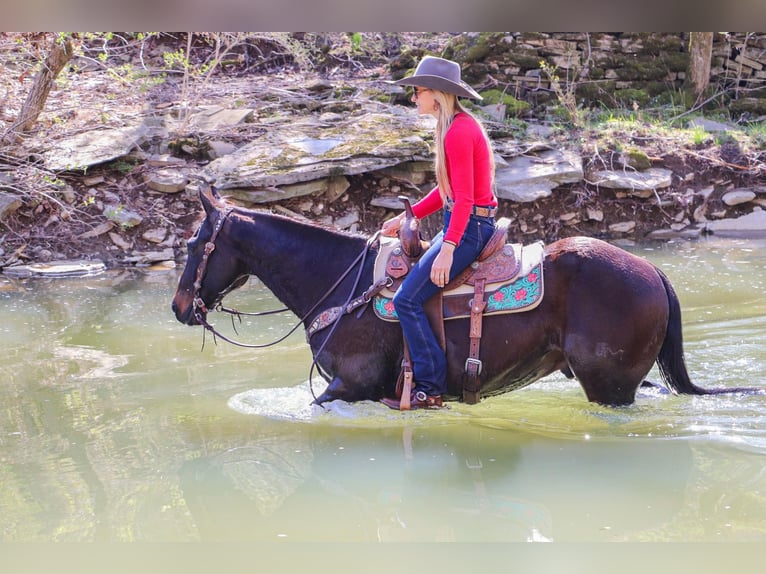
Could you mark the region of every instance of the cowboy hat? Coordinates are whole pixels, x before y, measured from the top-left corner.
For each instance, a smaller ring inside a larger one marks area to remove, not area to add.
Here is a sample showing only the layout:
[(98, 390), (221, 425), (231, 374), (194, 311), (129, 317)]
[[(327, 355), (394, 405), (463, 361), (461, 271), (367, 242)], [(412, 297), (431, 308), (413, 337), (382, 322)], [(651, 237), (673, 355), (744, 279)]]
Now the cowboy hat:
[(396, 85), (417, 86), (434, 89), (464, 97), (483, 99), (473, 88), (461, 80), (461, 72), (460, 65), (454, 61), (432, 56), (425, 56), (418, 65), (413, 75), (394, 81), (388, 82)]

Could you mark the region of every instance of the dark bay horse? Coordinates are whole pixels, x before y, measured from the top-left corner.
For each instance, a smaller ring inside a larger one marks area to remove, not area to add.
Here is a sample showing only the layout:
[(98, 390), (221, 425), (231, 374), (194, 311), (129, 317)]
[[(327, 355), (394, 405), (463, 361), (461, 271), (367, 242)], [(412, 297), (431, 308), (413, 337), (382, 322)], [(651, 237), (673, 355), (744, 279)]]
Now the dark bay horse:
[[(558, 370), (578, 380), (589, 401), (616, 406), (633, 404), (637, 390), (656, 361), (665, 384), (671, 392), (695, 395), (750, 391), (746, 389), (703, 389), (691, 383), (684, 360), (679, 299), (665, 274), (648, 261), (602, 241), (581, 236), (557, 241), (544, 248), (545, 297), (538, 307), (527, 312), (484, 317), (482, 352), (482, 395), (487, 396), (521, 388)], [(179, 322), (190, 325), (205, 324), (207, 313), (230, 291), (242, 285), (251, 274), (257, 276), (289, 310), (302, 319), (305, 329), (328, 308), (344, 305), (371, 286), (376, 248), (363, 237), (265, 212), (229, 206), (210, 188), (199, 193), (206, 215), (188, 245), (188, 258), (171, 306)], [(316, 400), (317, 404), (337, 399), (351, 402), (393, 397), (403, 355), (402, 333), (398, 323), (382, 321), (366, 306), (360, 312), (342, 315), (334, 327), (313, 333), (309, 343), (320, 373), (330, 384)], [(448, 398), (459, 398), (468, 346), (468, 319), (452, 319), (445, 324), (448, 362)]]

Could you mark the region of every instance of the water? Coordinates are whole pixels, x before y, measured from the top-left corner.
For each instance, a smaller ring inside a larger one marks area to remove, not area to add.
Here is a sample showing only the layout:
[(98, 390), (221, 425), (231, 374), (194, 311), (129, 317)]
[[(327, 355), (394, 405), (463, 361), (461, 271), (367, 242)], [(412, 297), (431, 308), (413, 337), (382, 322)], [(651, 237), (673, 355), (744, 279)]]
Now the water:
[[(555, 376), (528, 388), (470, 406), (455, 403), (446, 411), (399, 414), (375, 403), (332, 403), (326, 411), (309, 406), (312, 391), (321, 392), (321, 381), (308, 382), (310, 356), (301, 330), (273, 348), (252, 351), (202, 337), (202, 329), (179, 325), (168, 308), (177, 279), (177, 271), (125, 271), (78, 279), (0, 280), (0, 373), (0, 542), (96, 541), (433, 542), (766, 541), (766, 396), (677, 397), (645, 389), (631, 408), (612, 409), (587, 403), (578, 384)], [(717, 239), (634, 249), (663, 268), (676, 286), (683, 307), (687, 361), (693, 380), (701, 386), (766, 386), (766, 242)], [(261, 317), (238, 326), (239, 338), (255, 344), (275, 340), (294, 324), (294, 316)], [(226, 302), (244, 310), (266, 310), (279, 304), (258, 282), (253, 280)], [(213, 316), (226, 333), (233, 334), (225, 316)]]

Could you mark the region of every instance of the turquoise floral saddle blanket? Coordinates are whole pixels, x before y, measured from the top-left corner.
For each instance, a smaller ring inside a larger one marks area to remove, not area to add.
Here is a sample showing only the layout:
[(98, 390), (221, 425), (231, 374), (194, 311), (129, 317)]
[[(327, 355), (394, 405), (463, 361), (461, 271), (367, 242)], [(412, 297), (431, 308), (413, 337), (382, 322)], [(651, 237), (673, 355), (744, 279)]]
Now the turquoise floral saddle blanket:
[[(544, 291), (543, 269), (544, 245), (542, 241), (525, 246), (509, 243), (504, 244), (485, 260), (475, 262), (443, 289), (443, 316), (444, 320), (469, 317), (471, 313), (471, 301), (474, 295), (476, 279), (484, 279), (485, 316), (504, 313), (515, 313), (532, 310), (541, 303)], [(373, 308), (379, 318), (389, 321), (399, 321), (391, 299), (415, 262), (404, 255), (398, 239), (383, 237), (375, 265), (374, 281), (388, 280), (388, 285), (373, 297)]]

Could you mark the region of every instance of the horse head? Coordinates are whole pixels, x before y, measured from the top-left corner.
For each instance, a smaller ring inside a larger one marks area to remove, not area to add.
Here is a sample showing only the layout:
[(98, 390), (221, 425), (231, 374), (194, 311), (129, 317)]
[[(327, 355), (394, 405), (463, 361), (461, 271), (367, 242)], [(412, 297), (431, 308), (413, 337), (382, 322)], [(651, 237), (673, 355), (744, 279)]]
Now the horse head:
[(193, 236), (187, 243), (187, 260), (179, 281), (171, 306), (176, 318), (181, 322), (188, 325), (198, 325), (204, 321), (208, 311), (220, 302), (227, 293), (241, 286), (247, 281), (248, 275), (242, 263), (232, 254), (226, 234), (225, 227), (231, 208), (223, 202), (213, 188), (205, 184), (200, 191), (200, 200), (205, 212), (204, 217)]

